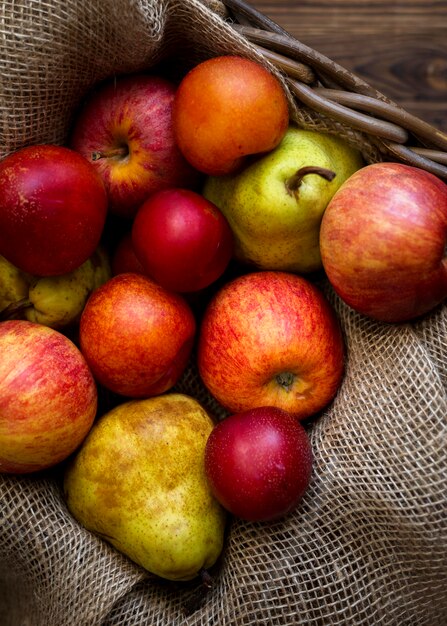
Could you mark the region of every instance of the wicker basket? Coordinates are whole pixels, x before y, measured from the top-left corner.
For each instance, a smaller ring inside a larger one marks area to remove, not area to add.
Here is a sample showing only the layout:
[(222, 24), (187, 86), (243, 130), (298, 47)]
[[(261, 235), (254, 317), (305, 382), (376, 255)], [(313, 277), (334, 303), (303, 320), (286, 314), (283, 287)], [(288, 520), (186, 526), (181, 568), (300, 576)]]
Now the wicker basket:
[[(280, 626), (444, 626), (447, 622), (447, 519), (445, 501), (447, 482), (447, 308), (444, 304), (414, 324), (380, 325), (352, 311), (324, 284), (325, 292), (340, 318), (348, 351), (345, 379), (333, 404), (308, 426), (316, 461), (311, 487), (296, 512), (279, 522), (254, 525), (234, 519), (228, 529), (225, 551), (213, 574), (215, 583), (205, 595), (198, 581), (176, 584), (154, 578), (77, 524), (68, 512), (61, 494), (61, 467), (29, 477), (0, 476), (0, 623), (6, 626), (156, 626)], [(355, 75), (290, 36), (282, 28), (241, 0), (135, 0), (78, 0), (7, 0), (0, 9), (0, 51), (5, 62), (0, 77), (1, 150), (3, 155), (31, 142), (64, 142), (73, 111), (92, 84), (112, 74), (151, 69), (169, 57), (180, 74), (197, 61), (216, 54), (237, 53), (259, 60), (279, 76), (288, 93), (292, 118), (299, 126), (335, 133), (361, 149), (367, 163), (390, 160), (416, 165), (447, 181), (447, 136), (398, 106)], [(203, 391), (193, 364), (179, 383), (178, 389), (199, 396)]]
[(364, 141), (370, 144), (378, 153), (372, 152), (371, 159), (398, 161), (427, 170), (443, 179), (447, 179), (447, 135), (406, 111), (360, 78), (340, 65), (298, 41), (271, 20), (245, 2), (238, 0), (230, 0), (224, 3), (237, 16), (234, 28), (256, 46), (262, 55), (285, 75), (287, 84), (301, 111), (297, 121), (307, 125), (305, 116), (329, 118), (334, 125), (341, 124), (364, 135)]

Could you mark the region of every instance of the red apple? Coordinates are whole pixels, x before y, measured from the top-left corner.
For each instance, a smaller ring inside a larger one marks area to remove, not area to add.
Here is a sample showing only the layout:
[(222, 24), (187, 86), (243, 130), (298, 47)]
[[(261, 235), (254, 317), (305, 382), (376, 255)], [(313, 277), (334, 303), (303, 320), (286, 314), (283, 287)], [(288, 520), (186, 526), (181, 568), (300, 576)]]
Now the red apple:
[(79, 332), (81, 350), (98, 382), (112, 392), (130, 397), (147, 397), (163, 393), (175, 384), (185, 368), (192, 349), (196, 326), (192, 311), (182, 296), (169, 292), (147, 277), (133, 273), (123, 273), (112, 278), (92, 293), (82, 313)]
[(251, 521), (265, 521), (279, 518), (290, 512), (296, 507), (309, 485), (312, 468), (312, 451), (306, 431), (300, 422), (283, 410), (273, 407), (259, 407), (254, 409), (229, 416), (215, 426), (208, 438), (205, 450), (205, 472), (214, 496), (229, 511), (240, 518)]
[(22, 320), (0, 322), (0, 473), (30, 473), (53, 466), (66, 458), (80, 445), (92, 426), (97, 407), (97, 389), (91, 373), (79, 349), (64, 335), (46, 326)]
[(246, 156), (269, 151), (278, 145), (286, 132), (289, 122), (288, 102), (281, 84), (273, 74), (257, 62), (238, 56), (229, 55), (211, 58), (197, 65), (187, 73), (179, 85), (174, 102), (174, 131), (178, 145), (189, 162), (199, 171), (212, 175), (228, 174), (238, 169)]
[(108, 194), (111, 212), (124, 217), (133, 218), (138, 208), (149, 195), (161, 189), (176, 186), (192, 187), (198, 183), (198, 174), (185, 160), (178, 148), (174, 139), (172, 124), (172, 110), (176, 86), (166, 79), (156, 76), (136, 74), (118, 77), (100, 84), (87, 97), (83, 107), (76, 118), (71, 138), (71, 146), (92, 162), (104, 181)]
[(132, 241), (134, 250), (146, 273), (167, 289), (180, 292), (192, 292), (201, 290), (219, 278), (227, 267), (233, 252), (233, 235), (227, 220), (215, 205), (196, 192), (183, 189), (170, 189), (153, 194), (140, 208), (134, 220), (132, 230)]
[(17, 267), (26, 272), (42, 276), (64, 274), (76, 269), (92, 255), (97, 247), (104, 227), (107, 210), (107, 199), (105, 189), (101, 179), (91, 164), (75, 151), (57, 145), (36, 145), (23, 148), (5, 157), (0, 163), (0, 254)]
[(198, 369), (204, 384), (215, 398), (230, 412), (239, 412), (262, 406), (275, 406), (289, 412), (298, 419), (309, 417), (324, 408), (334, 397), (341, 382), (344, 366), (344, 345), (340, 328), (334, 311), (317, 287), (307, 280), (297, 275), (276, 271), (263, 271), (244, 275), (225, 284), (210, 301), (201, 323), (198, 345)]
[(320, 234), (320, 246), (323, 265), (329, 280), (340, 297), (353, 309), (374, 319), (391, 323), (407, 321), (427, 313), (447, 297), (447, 185), (435, 176), (421, 169), (397, 163), (379, 163), (364, 167), (348, 179), (331, 200), (323, 217)]
[(114, 275), (131, 272), (132, 273), (146, 274), (141, 263), (137, 257), (136, 257), (132, 243), (132, 236), (130, 232), (122, 236), (117, 245), (112, 255), (111, 264), (112, 274)]

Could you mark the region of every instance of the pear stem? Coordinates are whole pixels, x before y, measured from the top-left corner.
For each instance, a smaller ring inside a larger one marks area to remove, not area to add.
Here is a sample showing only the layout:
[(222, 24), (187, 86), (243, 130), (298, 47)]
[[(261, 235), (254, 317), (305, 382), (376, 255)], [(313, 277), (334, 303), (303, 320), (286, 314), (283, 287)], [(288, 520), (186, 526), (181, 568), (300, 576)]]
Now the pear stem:
[(101, 151), (101, 150), (92, 152), (91, 157), (92, 161), (96, 161), (102, 158), (109, 158), (117, 156), (120, 157), (126, 157), (129, 153), (128, 148), (124, 146), (119, 147), (108, 150)]
[(203, 586), (207, 589), (208, 589), (212, 588), (213, 584), (213, 579), (209, 572), (205, 569), (201, 569), (199, 573), (201, 580)]
[(299, 169), (298, 169), (296, 173), (285, 181), (285, 185), (287, 193), (292, 196), (297, 192), (301, 184), (304, 177), (309, 174), (316, 174), (320, 176), (328, 181), (332, 181), (337, 174), (333, 171), (323, 167), (315, 166), (305, 166)]
[(0, 321), (10, 320), (15, 318), (15, 316), (28, 307), (32, 306), (32, 302), (27, 298), (23, 298), (11, 303), (0, 312)]
[(195, 612), (201, 605), (204, 601), (213, 586), (213, 579), (209, 572), (205, 569), (201, 569), (198, 574), (200, 580), (200, 584), (198, 588), (196, 588), (192, 595), (189, 599), (184, 605), (184, 613), (188, 616)]

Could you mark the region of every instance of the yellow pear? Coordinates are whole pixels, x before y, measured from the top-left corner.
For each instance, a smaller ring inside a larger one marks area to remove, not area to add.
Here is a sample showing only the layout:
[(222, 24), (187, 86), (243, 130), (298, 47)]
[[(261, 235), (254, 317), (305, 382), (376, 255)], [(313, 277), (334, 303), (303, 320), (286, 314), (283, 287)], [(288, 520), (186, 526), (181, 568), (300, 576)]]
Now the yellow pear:
[(278, 147), (254, 161), (238, 173), (221, 176), (211, 176), (206, 179), (203, 191), (204, 196), (218, 206), (227, 219), (233, 231), (235, 246), (235, 258), (261, 269), (309, 273), (322, 268), (319, 244), (319, 233), (322, 216), (331, 198), (347, 178), (364, 165), (362, 157), (358, 151), (336, 136), (310, 130), (303, 130), (291, 124)]
[(29, 307), (25, 309), (24, 316), (30, 321), (40, 323), (58, 329), (65, 327), (78, 322), (89, 295), (111, 277), (111, 272), (108, 254), (99, 246), (90, 258), (72, 272), (57, 276), (37, 277), (29, 289)]
[(65, 327), (77, 321), (81, 313), (93, 286), (94, 272), (91, 263), (88, 259), (80, 267), (69, 273), (57, 276), (37, 277), (29, 289), (29, 306), (25, 311), (25, 317), (30, 321), (57, 328)]
[(83, 526), (102, 537), (135, 562), (150, 572), (166, 579), (181, 581), (190, 580), (214, 564), (222, 550), (225, 520), (225, 512), (212, 495), (206, 477), (204, 467), (204, 454), (206, 442), (215, 423), (196, 400), (184, 394), (171, 393), (146, 399), (125, 402), (103, 415), (95, 424), (81, 448), (66, 471), (64, 479), (64, 493), (70, 511)]
[(18, 318), (48, 326), (56, 329), (60, 329), (78, 322), (86, 302), (91, 293), (111, 277), (111, 272), (109, 258), (106, 252), (102, 247), (98, 247), (91, 257), (80, 266), (71, 272), (62, 275), (43, 277), (35, 276), (21, 271), (0, 255), (0, 319)]
[(0, 313), (6, 309), (10, 310), (14, 309), (28, 297), (29, 285), (33, 277), (22, 271), (12, 264), (4, 257), (0, 255)]
[(109, 256), (103, 246), (99, 246), (95, 251), (88, 261), (89, 261), (93, 269), (93, 278), (92, 291), (99, 287), (111, 278), (112, 274)]

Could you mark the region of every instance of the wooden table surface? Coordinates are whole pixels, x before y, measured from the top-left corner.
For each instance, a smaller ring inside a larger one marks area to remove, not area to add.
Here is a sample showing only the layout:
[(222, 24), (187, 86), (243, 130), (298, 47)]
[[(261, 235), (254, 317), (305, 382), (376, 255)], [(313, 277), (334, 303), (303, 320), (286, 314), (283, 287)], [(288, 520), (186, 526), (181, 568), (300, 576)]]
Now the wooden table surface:
[(250, 4), (278, 23), (296, 38), (352, 71), (411, 112), (442, 130), (447, 132), (447, 0), (250, 0)]

